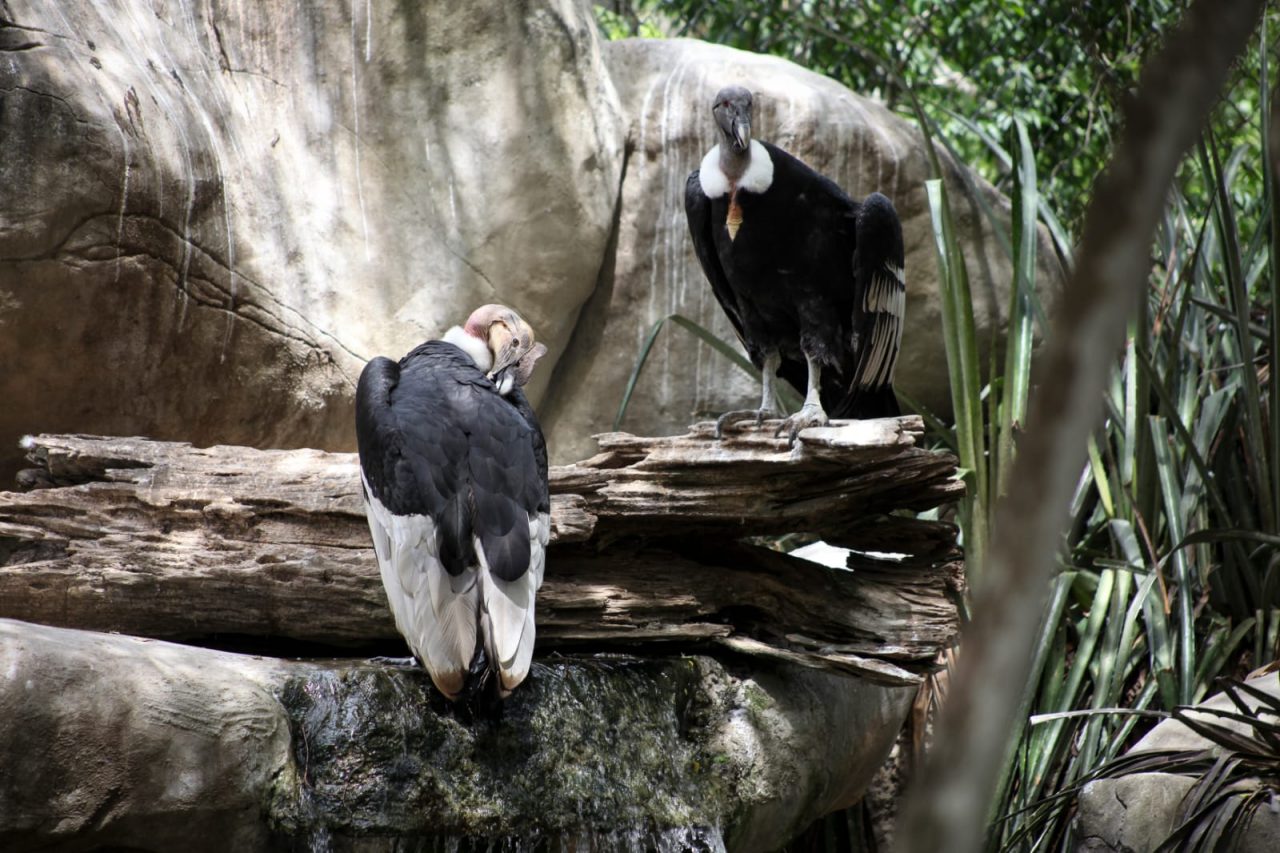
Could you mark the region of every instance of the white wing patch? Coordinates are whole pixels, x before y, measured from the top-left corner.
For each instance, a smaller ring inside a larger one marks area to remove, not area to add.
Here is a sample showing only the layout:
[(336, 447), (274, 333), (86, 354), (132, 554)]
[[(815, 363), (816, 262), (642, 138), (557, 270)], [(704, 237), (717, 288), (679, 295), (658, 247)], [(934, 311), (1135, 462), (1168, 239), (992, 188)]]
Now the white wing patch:
[(439, 561), (439, 541), (433, 521), (426, 515), (399, 516), (392, 513), (373, 495), (362, 472), (367, 517), (383, 584), (396, 626), (414, 653), (422, 662), (441, 691), (452, 698), (462, 689), (476, 645), (478, 612), (480, 601), (476, 569), (451, 577)]
[(372, 493), (362, 472), (367, 517), (382, 580), (397, 628), (443, 693), (453, 699), (463, 688), (479, 635), (500, 680), (501, 694), (506, 695), (525, 679), (531, 666), (535, 637), (535, 596), (542, 583), (550, 528), (549, 512), (529, 516), (530, 563), (527, 571), (515, 581), (505, 582), (491, 575), (478, 537), (472, 541), (480, 564), (453, 577), (439, 561), (439, 543), (433, 519), (425, 515), (399, 516), (390, 512)]
[(905, 287), (902, 268), (891, 264), (887, 264), (871, 275), (871, 282), (864, 295), (863, 311), (872, 316), (874, 324), (871, 339), (861, 343), (870, 349), (863, 361), (863, 368), (858, 378), (858, 386), (865, 389), (882, 387), (892, 382), (900, 345), (905, 307)]
[(535, 597), (543, 579), (545, 563), (545, 549), (549, 538), (550, 524), (549, 512), (529, 516), (530, 562), (527, 571), (514, 581), (506, 582), (491, 575), (478, 539), (474, 544), (480, 559), (480, 572), (483, 603), (482, 628), (487, 652), (499, 675), (501, 694), (506, 695), (523, 681), (530, 669), (535, 639)]

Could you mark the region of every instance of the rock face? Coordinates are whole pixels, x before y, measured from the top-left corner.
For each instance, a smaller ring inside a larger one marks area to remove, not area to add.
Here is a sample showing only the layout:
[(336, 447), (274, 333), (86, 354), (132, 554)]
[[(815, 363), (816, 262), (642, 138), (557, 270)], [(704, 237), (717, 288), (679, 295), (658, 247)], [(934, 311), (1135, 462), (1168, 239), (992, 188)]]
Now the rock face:
[[(683, 201), (685, 180), (715, 140), (709, 107), (717, 89), (732, 82), (747, 86), (755, 93), (754, 135), (781, 146), (836, 181), (857, 199), (876, 189), (891, 197), (903, 222), (906, 255), (907, 307), (897, 385), (935, 411), (950, 412), (939, 306), (937, 269), (924, 183), (930, 174), (921, 133), (877, 103), (856, 95), (837, 83), (784, 60), (687, 39), (614, 41), (605, 45), (605, 56), (628, 121), (628, 155), (613, 270), (585, 308), (553, 391), (540, 410), (558, 460), (578, 458), (588, 449), (587, 436), (609, 429), (645, 336), (656, 321), (672, 313), (684, 314), (730, 342), (736, 339), (699, 266), (688, 233)], [(664, 329), (638, 384), (623, 426), (641, 435), (664, 434), (693, 417), (756, 404), (760, 385), (681, 328)], [(968, 265), (981, 352), (1004, 324), (1013, 269), (951, 157), (941, 152), (953, 212)], [(1037, 275), (1042, 299), (1058, 291), (1063, 274), (1045, 235)], [(1007, 222), (1010, 204), (976, 175), (977, 190)]]
[[(533, 388), (535, 401), (551, 381), (554, 392), (540, 404), (555, 462), (585, 456), (590, 435), (609, 428), (641, 341), (656, 319), (678, 311), (733, 339), (692, 254), (682, 206), (683, 181), (712, 141), (706, 103), (723, 82), (744, 82), (758, 91), (758, 134), (794, 152), (859, 196), (875, 188), (892, 196), (905, 223), (909, 322), (899, 369), (901, 387), (934, 409), (949, 410), (937, 308), (936, 275), (924, 190), (926, 159), (920, 134), (883, 108), (787, 61), (684, 40), (601, 43), (587, 6), (568, 0), (403, 6), (368, 4), (286, 6), (191, 0), (56, 3), (15, 0), (0, 6), (0, 134), (8, 154), (0, 161), (0, 379), (0, 449), (27, 432), (71, 430), (277, 446), (351, 449), (353, 385), (364, 360), (377, 353), (398, 356), (487, 301), (517, 306), (551, 348)], [(675, 329), (664, 333), (639, 387), (627, 426), (640, 433), (670, 434), (697, 413), (716, 412), (753, 398), (753, 382), (704, 345)], [(981, 346), (1000, 325), (1012, 272), (953, 163), (943, 154), (975, 295)], [(1046, 252), (1039, 271), (1042, 290), (1053, 291), (1061, 274)], [(0, 450), (0, 481), (16, 471), (17, 452)], [(979, 190), (998, 211), (1008, 203), (979, 180)]]
[(1113, 779), (1098, 780), (1087, 784), (1082, 793), (1076, 820), (1081, 832), (1077, 853), (1120, 853), (1124, 851), (1154, 851), (1176, 827), (1175, 817), (1181, 800), (1194, 785), (1194, 780), (1177, 774), (1147, 773)]
[(501, 720), (473, 719), (441, 708), (423, 671), (368, 663), (324, 664), (281, 661), (0, 619), (0, 763), (11, 771), (0, 776), (0, 846), (5, 849), (254, 850), (400, 850), (407, 843), (561, 840), (580, 849), (773, 850), (815, 817), (853, 801), (886, 755), (915, 691), (789, 667), (743, 676), (708, 658), (569, 657), (540, 665), (508, 702)]
[[(1076, 821), (1077, 851), (1081, 853), (1125, 853), (1156, 850), (1186, 817), (1183, 801), (1196, 784), (1196, 777), (1172, 773), (1148, 772), (1095, 780), (1087, 784), (1079, 795)], [(1158, 724), (1132, 748), (1130, 754), (1163, 751), (1194, 753), (1217, 747), (1178, 720), (1168, 719)], [(1256, 810), (1239, 838), (1239, 846), (1231, 849), (1246, 853), (1260, 853), (1280, 849), (1280, 813), (1264, 805)], [(1199, 714), (1204, 722), (1234, 730), (1247, 737), (1252, 737), (1252, 729), (1242, 720), (1225, 719), (1215, 714)], [(1280, 696), (1280, 681), (1272, 674), (1249, 680), (1249, 686), (1275, 697)], [(1197, 706), (1224, 712), (1240, 711), (1225, 693), (1219, 693)], [(1230, 795), (1242, 799), (1256, 793), (1255, 787), (1242, 782), (1237, 793)], [(1261, 703), (1252, 696), (1242, 695), (1245, 704), (1256, 713)]]
[(0, 620), (0, 758), (7, 770), (0, 777), (0, 848), (8, 850), (121, 848), (153, 851), (199, 849), (200, 839), (219, 839), (223, 849), (263, 850), (269, 834), (259, 815), (265, 791), (291, 758), (289, 723), (269, 688), (278, 667), (272, 662), (105, 634), (49, 628), (12, 620)]
[(556, 356), (563, 350), (583, 301), (593, 292), (613, 222), (622, 163), (623, 126), (589, 9), (571, 0), (450, 4), (247, 4), (200, 0), (59, 3), (13, 0), (0, 9), (0, 321), (0, 477), (11, 482), (20, 434), (58, 428), (278, 446), (353, 447), (351, 402), (359, 369), (374, 354), (400, 355), (487, 301), (516, 305)]

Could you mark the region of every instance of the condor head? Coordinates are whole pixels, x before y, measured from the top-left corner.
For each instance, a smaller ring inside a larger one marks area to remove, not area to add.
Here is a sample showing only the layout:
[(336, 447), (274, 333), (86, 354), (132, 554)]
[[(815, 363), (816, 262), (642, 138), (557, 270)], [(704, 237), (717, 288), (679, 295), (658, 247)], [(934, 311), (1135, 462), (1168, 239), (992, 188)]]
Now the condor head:
[(523, 385), (528, 382), (537, 359), (546, 353), (546, 347), (536, 342), (532, 327), (512, 309), (502, 305), (490, 304), (476, 309), (467, 320), (465, 331), (473, 337), (486, 343), (490, 356), (487, 376), (497, 384), (501, 393), (507, 393), (515, 385)]
[(752, 95), (746, 88), (739, 86), (729, 86), (722, 89), (716, 96), (713, 108), (713, 113), (724, 143), (740, 154), (748, 149), (751, 139)]

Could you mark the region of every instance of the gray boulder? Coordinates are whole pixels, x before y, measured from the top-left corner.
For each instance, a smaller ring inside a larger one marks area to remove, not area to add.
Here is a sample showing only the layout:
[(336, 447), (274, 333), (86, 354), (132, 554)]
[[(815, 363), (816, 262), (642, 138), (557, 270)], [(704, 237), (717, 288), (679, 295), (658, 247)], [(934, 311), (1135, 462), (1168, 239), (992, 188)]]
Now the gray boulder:
[(0, 833), (0, 848), (72, 851), (114, 848), (139, 851), (272, 850), (389, 850), (441, 842), (561, 840), (580, 849), (775, 849), (818, 816), (856, 801), (889, 751), (915, 691), (787, 665), (746, 674), (707, 657), (566, 656), (541, 661), (496, 722), (447, 709), (422, 671), (364, 662), (306, 663), (232, 654), (156, 641), (0, 620)]
[[(616, 249), (608, 266), (612, 273), (587, 304), (553, 390), (540, 410), (558, 460), (578, 459), (590, 452), (589, 435), (610, 429), (643, 340), (655, 322), (670, 313), (685, 314), (729, 342), (736, 339), (699, 267), (688, 233), (683, 203), (685, 179), (715, 141), (708, 107), (717, 89), (732, 82), (748, 86), (756, 95), (755, 135), (783, 147), (833, 179), (858, 199), (876, 189), (893, 199), (903, 223), (906, 254), (907, 308), (897, 386), (937, 412), (949, 413), (950, 401), (941, 328), (937, 265), (924, 182), (930, 174), (922, 133), (875, 101), (858, 96), (836, 82), (780, 58), (749, 53), (698, 41), (637, 39), (606, 43), (604, 53), (628, 121), (628, 149)], [(641, 435), (669, 434), (694, 418), (756, 403), (759, 383), (682, 329), (668, 327), (657, 341), (622, 426)], [(960, 179), (962, 167), (940, 152), (971, 282), (980, 352), (1004, 329), (1013, 268), (974, 198)], [(1036, 282), (1043, 299), (1052, 302), (1064, 275), (1043, 232)], [(1008, 201), (978, 176), (969, 175), (981, 195), (1007, 222), (1010, 209)]]
[(0, 364), (0, 476), (10, 482), (22, 433), (61, 429), (277, 446), (353, 447), (352, 396), (362, 362), (375, 354), (399, 355), (458, 321), (480, 303), (500, 300), (518, 308), (552, 349), (538, 380), (544, 383), (596, 281), (617, 206), (624, 129), (589, 7), (569, 0), (411, 4), (240, 4), (131, 0), (110, 4), (13, 0), (0, 5), (0, 140)]
[[(1151, 772), (1097, 780), (1087, 784), (1079, 796), (1076, 827), (1079, 853), (1144, 853), (1155, 850), (1184, 819), (1183, 800), (1197, 782), (1195, 777), (1171, 773)], [(1177, 720), (1167, 719), (1158, 724), (1133, 747), (1131, 754), (1166, 750), (1194, 752), (1217, 747)], [(1239, 846), (1232, 849), (1245, 853), (1266, 853), (1280, 849), (1280, 813), (1265, 806), (1258, 809), (1242, 833)], [(1227, 720), (1213, 714), (1195, 714), (1191, 715), (1251, 737), (1251, 728), (1243, 721)], [(1273, 696), (1280, 696), (1280, 683), (1274, 673), (1249, 680), (1249, 685)], [(1235, 712), (1239, 710), (1226, 694), (1220, 692), (1196, 707)], [(1244, 797), (1254, 792), (1255, 786), (1245, 781), (1232, 796)], [(1256, 711), (1260, 703), (1251, 697), (1243, 696), (1247, 706)]]
[(1076, 820), (1079, 833), (1077, 853), (1135, 853), (1155, 850), (1169, 835), (1176, 826), (1175, 816), (1179, 805), (1194, 784), (1194, 779), (1176, 774), (1148, 773), (1089, 782), (1081, 793)]

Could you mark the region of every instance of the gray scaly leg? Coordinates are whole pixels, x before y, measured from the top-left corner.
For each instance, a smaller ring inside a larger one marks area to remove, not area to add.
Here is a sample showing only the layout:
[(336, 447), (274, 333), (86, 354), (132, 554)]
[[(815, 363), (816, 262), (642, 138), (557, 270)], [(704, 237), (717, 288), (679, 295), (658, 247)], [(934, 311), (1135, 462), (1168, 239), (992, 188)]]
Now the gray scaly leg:
[(773, 381), (781, 360), (780, 353), (772, 352), (765, 355), (762, 371), (762, 395), (759, 410), (732, 410), (721, 415), (716, 421), (715, 436), (718, 439), (722, 438), (723, 429), (727, 424), (739, 421), (754, 419), (757, 427), (767, 418), (777, 417), (778, 412), (773, 408), (774, 398)]
[(806, 355), (808, 374), (808, 383), (805, 401), (801, 409), (787, 418), (775, 432), (775, 436), (779, 436), (786, 430), (789, 434), (789, 445), (794, 445), (799, 432), (805, 428), (825, 425), (830, 421), (821, 404), (819, 392), (821, 372), (821, 365), (814, 359)]

